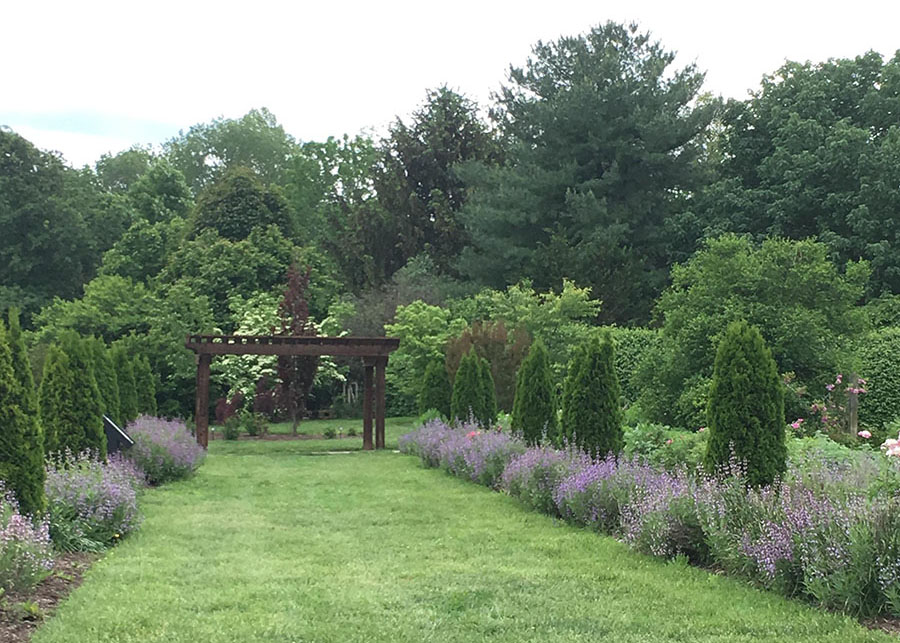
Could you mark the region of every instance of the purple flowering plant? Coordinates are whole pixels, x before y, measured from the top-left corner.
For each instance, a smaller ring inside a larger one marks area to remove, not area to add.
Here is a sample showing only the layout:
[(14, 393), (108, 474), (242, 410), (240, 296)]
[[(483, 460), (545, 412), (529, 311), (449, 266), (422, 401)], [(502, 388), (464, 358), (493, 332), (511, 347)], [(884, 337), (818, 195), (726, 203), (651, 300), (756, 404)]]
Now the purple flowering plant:
[(127, 431), (135, 443), (128, 451), (128, 457), (144, 472), (148, 484), (156, 485), (190, 476), (201, 464), (205, 455), (204, 449), (198, 445), (183, 421), (143, 416), (128, 425)]
[(64, 551), (98, 551), (117, 542), (121, 538), (138, 527), (141, 521), (137, 500), (138, 491), (146, 484), (144, 474), (133, 462), (118, 454), (111, 455), (105, 463), (94, 453), (87, 451), (77, 455), (67, 452), (48, 462), (46, 466), (45, 490), (50, 534), (56, 547)]
[(53, 552), (47, 520), (35, 521), (29, 516), (21, 514), (16, 500), (0, 481), (0, 593), (24, 590), (34, 586), (48, 575), (53, 566)]
[[(674, 466), (669, 462), (651, 462), (641, 450), (595, 460), (574, 450), (541, 446), (509, 450), (516, 440), (494, 432), (481, 433), (474, 426), (457, 429), (433, 421), (401, 439), (401, 451), (419, 456), (423, 463), (490, 486), (500, 466), (499, 487), (528, 506), (621, 539), (640, 552), (664, 558), (683, 556), (695, 563), (709, 565), (789, 596), (801, 596), (817, 604), (861, 616), (889, 612), (900, 616), (900, 483), (900, 458), (885, 457), (876, 451), (849, 449), (820, 434), (790, 441), (790, 464), (784, 478), (767, 487), (753, 489), (745, 481), (741, 462), (732, 461), (725, 471), (710, 475), (697, 466)], [(665, 431), (656, 431), (659, 448), (667, 448)], [(489, 460), (491, 474), (482, 479), (476, 472), (483, 472)], [(505, 440), (503, 450), (492, 441)], [(497, 453), (493, 461), (484, 454)]]

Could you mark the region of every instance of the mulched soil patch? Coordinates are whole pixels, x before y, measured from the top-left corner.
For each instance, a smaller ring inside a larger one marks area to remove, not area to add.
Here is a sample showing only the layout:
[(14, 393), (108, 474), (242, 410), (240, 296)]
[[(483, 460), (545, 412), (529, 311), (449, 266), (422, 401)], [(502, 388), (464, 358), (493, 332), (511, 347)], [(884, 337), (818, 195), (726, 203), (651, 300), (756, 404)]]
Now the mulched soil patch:
[[(43, 619), (49, 617), (59, 603), (72, 591), (81, 584), (84, 573), (99, 556), (95, 554), (72, 553), (59, 556), (50, 575), (31, 591), (23, 594), (7, 594), (0, 602), (0, 640), (4, 643), (23, 643), (29, 640), (33, 631), (38, 627)], [(27, 608), (22, 606), (32, 605), (37, 607)]]
[(887, 617), (879, 617), (875, 618), (862, 620), (863, 625), (871, 629), (875, 629), (884, 631), (890, 634), (900, 635), (900, 619)]

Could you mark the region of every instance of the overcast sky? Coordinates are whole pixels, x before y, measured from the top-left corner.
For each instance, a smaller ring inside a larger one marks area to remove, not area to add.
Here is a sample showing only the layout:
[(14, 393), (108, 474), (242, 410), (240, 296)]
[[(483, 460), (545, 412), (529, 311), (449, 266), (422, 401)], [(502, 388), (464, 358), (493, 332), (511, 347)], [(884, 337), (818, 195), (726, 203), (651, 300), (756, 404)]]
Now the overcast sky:
[(690, 0), (546, 1), (361, 2), (181, 1), (128, 2), (7, 0), (2, 9), (3, 34), (0, 38), (0, 125), (7, 125), (42, 148), (60, 151), (71, 164), (80, 165), (136, 144), (158, 144), (193, 125), (219, 116), (238, 117), (255, 107), (269, 107), (290, 134), (302, 140), (317, 140), (370, 128), (380, 131), (397, 115), (406, 116), (422, 102), (426, 89), (446, 84), (485, 105), (503, 80), (510, 64), (522, 65), (535, 41), (582, 33), (606, 20), (635, 21), (678, 55), (677, 65), (695, 62), (707, 73), (707, 90), (740, 99), (786, 59), (822, 61), (830, 57), (852, 57), (873, 49), (890, 58), (900, 47), (900, 0), (703, 2)]

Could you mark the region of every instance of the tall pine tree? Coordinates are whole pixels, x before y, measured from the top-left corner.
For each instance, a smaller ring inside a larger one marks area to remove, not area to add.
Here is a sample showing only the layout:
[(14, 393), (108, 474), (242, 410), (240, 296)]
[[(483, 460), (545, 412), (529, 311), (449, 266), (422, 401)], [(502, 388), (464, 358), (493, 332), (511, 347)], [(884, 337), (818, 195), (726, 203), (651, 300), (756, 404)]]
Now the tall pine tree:
[(707, 422), (710, 433), (704, 462), (708, 471), (729, 473), (732, 460), (736, 459), (745, 470), (747, 483), (751, 486), (769, 485), (786, 470), (786, 457), (783, 385), (774, 359), (759, 330), (745, 321), (737, 321), (728, 326), (717, 350), (709, 401)]
[(539, 444), (545, 434), (552, 440), (556, 438), (558, 431), (558, 425), (556, 407), (556, 398), (547, 350), (541, 340), (535, 340), (530, 349), (517, 374), (515, 398), (512, 415), (512, 428), (521, 432), (527, 444), (532, 445)]
[[(17, 336), (14, 347), (11, 343), (11, 336), (0, 321), (0, 478), (16, 496), (23, 511), (28, 514), (42, 513), (45, 505), (44, 487), (43, 446), (33, 385), (16, 314), (10, 314), (10, 321), (15, 324)], [(23, 369), (27, 372), (27, 377), (19, 371)]]

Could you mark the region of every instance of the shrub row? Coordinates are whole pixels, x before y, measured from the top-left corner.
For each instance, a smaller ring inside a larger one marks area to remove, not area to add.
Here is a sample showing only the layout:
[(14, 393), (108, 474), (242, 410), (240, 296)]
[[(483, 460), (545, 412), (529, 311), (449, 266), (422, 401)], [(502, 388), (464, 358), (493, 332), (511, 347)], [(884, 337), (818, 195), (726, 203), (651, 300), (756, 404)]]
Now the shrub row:
[(204, 450), (196, 444), (183, 423), (142, 416), (129, 429), (136, 444), (125, 454), (115, 454), (103, 460), (96, 451), (64, 451), (49, 459), (43, 472), (43, 491), (46, 498), (46, 509), (35, 517), (21, 510), (13, 494), (0, 484), (0, 592), (28, 589), (44, 578), (53, 566), (53, 551), (100, 551), (116, 543), (142, 523), (138, 500), (140, 490), (147, 484), (157, 484), (189, 476), (202, 462)]
[(800, 448), (781, 482), (754, 489), (738, 461), (732, 461), (729, 477), (714, 477), (680, 468), (664, 470), (635, 457), (590, 458), (578, 450), (563, 450), (542, 446), (531, 447), (505, 434), (456, 429), (435, 421), (401, 438), (401, 451), (419, 456), (425, 464), (508, 492), (533, 509), (615, 536), (643, 553), (666, 558), (681, 556), (700, 565), (712, 565), (789, 596), (800, 596), (825, 607), (842, 610), (855, 615), (900, 614), (900, 466), (897, 459), (870, 452), (853, 460), (837, 459), (826, 453), (816, 454), (816, 438)]

